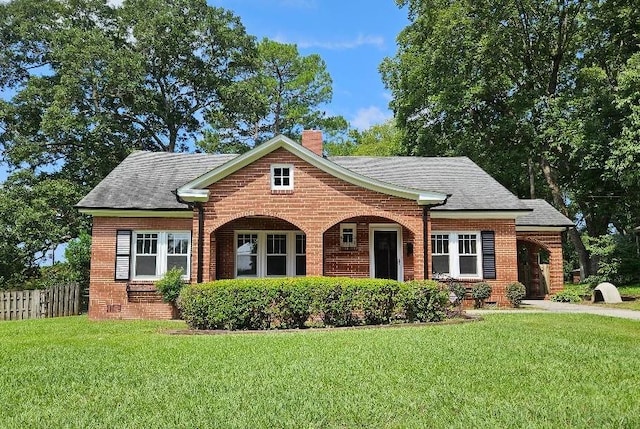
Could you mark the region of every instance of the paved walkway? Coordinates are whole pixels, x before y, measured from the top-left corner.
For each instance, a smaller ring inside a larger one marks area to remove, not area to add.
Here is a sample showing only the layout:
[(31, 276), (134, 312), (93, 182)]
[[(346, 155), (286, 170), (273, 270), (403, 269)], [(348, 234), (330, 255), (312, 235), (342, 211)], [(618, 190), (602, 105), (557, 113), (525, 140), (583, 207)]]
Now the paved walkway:
[(640, 320), (640, 311), (603, 307), (592, 305), (586, 305), (566, 303), (555, 302), (548, 300), (524, 300), (523, 303), (533, 307), (543, 309), (551, 312), (574, 313), (585, 313), (636, 320)]
[(594, 314), (604, 316), (623, 318), (635, 320), (640, 320), (640, 311), (624, 309), (619, 309), (589, 305), (554, 302), (549, 300), (524, 300), (523, 303), (529, 308), (514, 310), (469, 310), (466, 312), (474, 314), (493, 313), (503, 313), (507, 312), (514, 313), (556, 312), (559, 313), (583, 313)]

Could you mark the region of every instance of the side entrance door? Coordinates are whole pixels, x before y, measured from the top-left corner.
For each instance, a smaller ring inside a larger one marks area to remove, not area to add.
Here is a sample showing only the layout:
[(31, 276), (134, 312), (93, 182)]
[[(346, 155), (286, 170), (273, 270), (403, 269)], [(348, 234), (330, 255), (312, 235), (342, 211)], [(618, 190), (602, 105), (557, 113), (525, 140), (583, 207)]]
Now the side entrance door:
[(390, 279), (399, 280), (403, 279), (401, 230), (399, 226), (392, 225), (388, 226), (378, 226), (372, 225), (370, 228), (370, 273), (372, 278)]

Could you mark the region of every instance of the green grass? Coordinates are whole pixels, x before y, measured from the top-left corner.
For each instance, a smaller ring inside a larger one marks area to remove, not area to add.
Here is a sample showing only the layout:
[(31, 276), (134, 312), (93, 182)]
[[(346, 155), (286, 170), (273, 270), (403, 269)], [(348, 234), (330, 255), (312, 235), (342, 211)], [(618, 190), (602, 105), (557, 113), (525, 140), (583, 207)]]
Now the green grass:
[(194, 427), (289, 427), (293, 428), (358, 427), (493, 427), (640, 427), (640, 322), (586, 315), (530, 314), (494, 314), (479, 322), (449, 325), (373, 329), (218, 335), (167, 335), (164, 330), (183, 328), (181, 322), (92, 322), (83, 317), (0, 323), (0, 427), (15, 428), (89, 427), (101, 428)]

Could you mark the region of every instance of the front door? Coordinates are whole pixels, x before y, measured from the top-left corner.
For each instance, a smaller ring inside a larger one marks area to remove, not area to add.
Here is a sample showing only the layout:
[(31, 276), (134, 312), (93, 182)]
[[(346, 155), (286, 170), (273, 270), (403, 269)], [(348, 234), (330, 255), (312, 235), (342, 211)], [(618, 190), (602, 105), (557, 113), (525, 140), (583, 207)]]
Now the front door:
[(399, 252), (400, 242), (399, 231), (395, 228), (381, 228), (379, 229), (372, 229), (372, 238), (372, 257), (371, 259), (372, 267), (371, 273), (374, 278), (401, 280), (399, 275), (401, 271), (401, 252)]

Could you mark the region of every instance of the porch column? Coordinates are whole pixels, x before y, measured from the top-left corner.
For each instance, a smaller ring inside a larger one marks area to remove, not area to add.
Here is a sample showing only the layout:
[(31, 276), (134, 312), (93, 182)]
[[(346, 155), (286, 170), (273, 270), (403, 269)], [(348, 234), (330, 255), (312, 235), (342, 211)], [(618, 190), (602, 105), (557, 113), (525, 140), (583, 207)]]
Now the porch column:
[(314, 231), (313, 233), (305, 233), (306, 239), (306, 276), (322, 276), (324, 271), (324, 257), (323, 236), (323, 232)]

